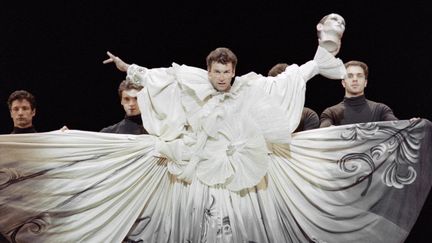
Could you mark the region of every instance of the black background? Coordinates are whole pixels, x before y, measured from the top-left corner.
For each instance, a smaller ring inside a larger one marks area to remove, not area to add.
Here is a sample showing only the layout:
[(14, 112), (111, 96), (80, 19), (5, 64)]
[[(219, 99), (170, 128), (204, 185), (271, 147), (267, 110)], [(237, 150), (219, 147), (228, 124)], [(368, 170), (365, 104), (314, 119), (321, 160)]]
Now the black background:
[[(35, 95), (38, 103), (34, 124), (39, 132), (51, 131), (66, 125), (71, 129), (97, 131), (122, 119), (124, 113), (117, 96), (118, 83), (126, 76), (112, 65), (102, 65), (108, 50), (130, 63), (134, 63), (151, 68), (170, 66), (172, 62), (205, 68), (205, 57), (214, 48), (224, 46), (233, 50), (239, 58), (237, 76), (252, 71), (265, 75), (274, 64), (281, 62), (301, 64), (313, 58), (317, 46), (316, 25), (323, 16), (333, 12), (342, 15), (347, 23), (342, 42), (342, 49), (338, 55), (344, 62), (355, 59), (367, 62), (370, 70), (366, 98), (384, 103), (392, 108), (396, 116), (402, 119), (417, 117), (432, 119), (432, 77), (431, 56), (432, 32), (430, 17), (432, 10), (425, 2), (410, 1), (405, 3), (354, 1), (304, 1), (300, 2), (282, 1), (247, 1), (237, 2), (229, 1), (174, 2), (160, 1), (117, 1), (113, 3), (82, 1), (58, 1), (47, 4), (41, 1), (1, 3), (0, 11), (0, 134), (10, 133), (13, 126), (6, 103), (9, 94), (16, 89), (26, 89)], [(316, 76), (307, 83), (306, 105), (319, 113), (325, 108), (341, 101), (344, 91), (339, 81)], [(419, 238), (426, 237), (431, 224), (432, 213), (428, 201), (407, 242), (431, 242)]]

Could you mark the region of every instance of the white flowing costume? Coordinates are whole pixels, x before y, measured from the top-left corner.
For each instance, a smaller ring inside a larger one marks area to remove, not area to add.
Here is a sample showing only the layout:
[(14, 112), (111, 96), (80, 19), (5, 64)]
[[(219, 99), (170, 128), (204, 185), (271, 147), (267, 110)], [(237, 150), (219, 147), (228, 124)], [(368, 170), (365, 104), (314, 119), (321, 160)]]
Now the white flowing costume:
[(324, 242), (403, 242), (418, 216), (431, 185), (430, 144), (431, 123), (427, 120), (380, 122), (331, 127), (291, 134), (299, 122), (304, 102), (306, 81), (319, 73), (329, 78), (340, 79), (345, 73), (344, 64), (319, 46), (315, 58), (302, 66), (292, 65), (277, 77), (266, 77), (253, 73), (236, 78), (230, 92), (218, 92), (212, 87), (205, 70), (187, 66), (174, 64), (168, 68), (149, 69), (133, 65), (128, 68), (128, 78), (142, 83), (145, 87), (139, 94), (138, 100), (145, 129), (152, 135), (130, 135), (98, 133), (73, 130), (33, 134), (0, 135), (0, 233), (13, 242)]

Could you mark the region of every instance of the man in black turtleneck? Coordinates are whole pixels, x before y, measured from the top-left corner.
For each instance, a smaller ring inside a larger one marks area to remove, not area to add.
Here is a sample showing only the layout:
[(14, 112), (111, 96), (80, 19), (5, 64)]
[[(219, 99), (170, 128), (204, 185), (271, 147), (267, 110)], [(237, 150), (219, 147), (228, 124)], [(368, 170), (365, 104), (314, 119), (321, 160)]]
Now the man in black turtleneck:
[[(29, 92), (25, 90), (18, 90), (11, 93), (9, 97), (7, 102), (14, 127), (11, 133), (12, 134), (33, 133), (37, 132), (33, 125), (33, 119), (36, 113), (36, 104), (35, 97)], [(9, 242), (0, 232), (0, 243), (5, 242)]]
[(141, 85), (128, 80), (125, 80), (120, 83), (118, 91), (119, 96), (123, 107), (125, 111), (125, 118), (119, 122), (113, 125), (103, 128), (100, 132), (110, 133), (129, 134), (147, 134), (147, 132), (144, 128), (142, 123), (141, 114), (137, 102), (137, 94), (143, 87)]
[[(11, 93), (9, 97), (7, 102), (14, 127), (11, 133), (12, 134), (33, 133), (37, 132), (33, 125), (33, 119), (36, 114), (36, 101), (34, 96), (29, 92), (25, 90), (18, 90)], [(0, 243), (4, 243), (9, 242), (0, 232)]]
[(27, 91), (23, 90), (17, 90), (10, 94), (7, 102), (14, 125), (14, 127), (11, 134), (28, 133), (37, 133), (33, 125), (33, 119), (36, 113), (36, 103), (35, 98), (32, 94)]
[(391, 109), (387, 105), (365, 99), (364, 90), (367, 84), (368, 72), (368, 67), (365, 63), (358, 61), (351, 61), (344, 64), (347, 70), (347, 74), (346, 78), (342, 80), (342, 84), (345, 89), (345, 95), (344, 99), (341, 103), (325, 109), (320, 116), (320, 127), (327, 127), (333, 125), (342, 125), (358, 123), (398, 120)]

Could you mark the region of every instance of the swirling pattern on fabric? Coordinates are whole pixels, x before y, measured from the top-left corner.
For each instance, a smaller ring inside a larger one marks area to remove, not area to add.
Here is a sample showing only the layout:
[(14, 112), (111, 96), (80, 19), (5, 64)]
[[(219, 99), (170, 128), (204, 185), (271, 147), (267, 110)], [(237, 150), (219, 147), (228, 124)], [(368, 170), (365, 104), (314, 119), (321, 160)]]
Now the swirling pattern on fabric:
[(431, 122), (427, 120), (367, 123), (317, 129), (291, 134), (297, 126), (304, 103), (305, 82), (318, 73), (332, 77), (341, 77), (345, 70), (342, 62), (319, 47), (314, 59), (300, 66), (292, 65), (276, 77), (266, 77), (253, 73), (236, 78), (230, 93), (215, 92), (205, 74), (206, 70), (175, 64), (169, 68), (148, 69), (131, 64), (127, 77), (140, 82), (146, 87), (137, 95), (144, 125), (151, 135), (130, 135), (99, 133), (73, 130), (34, 134), (0, 135), (0, 233), (13, 242), (280, 242), (403, 242), (419, 214), (432, 183)]
[[(239, 191), (225, 190), (226, 186), (218, 184), (209, 186), (194, 178), (188, 183), (178, 179), (167, 170), (167, 159), (161, 159), (153, 146), (157, 138), (147, 135), (131, 135), (103, 134), (70, 130), (65, 133), (58, 132), (21, 135), (0, 135), (0, 179), (0, 228), (2, 233), (14, 242), (121, 242), (125, 237), (132, 241), (169, 242), (171, 238), (187, 242), (211, 241), (302, 242), (308, 241), (323, 242), (342, 242), (351, 239), (361, 242), (395, 242), (405, 237), (415, 221), (431, 185), (430, 150), (432, 122), (421, 120), (414, 123), (404, 121), (349, 125), (302, 132), (294, 134), (290, 145), (274, 145), (270, 155), (267, 173), (257, 185)], [(387, 184), (388, 175), (395, 176), (391, 182), (402, 181), (404, 172), (415, 171), (416, 176), (402, 187)], [(373, 165), (365, 163), (357, 154), (365, 155)], [(401, 171), (388, 170), (405, 166), (412, 168)], [(374, 139), (364, 139), (358, 134), (368, 134)], [(357, 136), (346, 136), (355, 130)]]

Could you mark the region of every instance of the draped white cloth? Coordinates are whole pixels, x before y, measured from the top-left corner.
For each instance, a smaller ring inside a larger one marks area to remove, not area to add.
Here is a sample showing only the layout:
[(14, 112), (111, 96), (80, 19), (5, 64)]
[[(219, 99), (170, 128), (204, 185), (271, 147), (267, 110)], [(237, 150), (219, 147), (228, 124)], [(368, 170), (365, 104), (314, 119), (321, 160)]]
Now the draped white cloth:
[(265, 77), (252, 73), (237, 78), (229, 94), (217, 92), (211, 87), (205, 70), (176, 64), (169, 68), (149, 69), (133, 65), (128, 69), (128, 77), (142, 83), (145, 87), (139, 94), (139, 102), (143, 117), (144, 125), (151, 135), (129, 135), (97, 133), (73, 130), (34, 134), (0, 135), (0, 232), (12, 242), (159, 242), (402, 242), (415, 222), (431, 186), (430, 149), (431, 123), (427, 120), (368, 123), (318, 129), (292, 134), (299, 121), (304, 101), (305, 82), (318, 73), (330, 78), (342, 78), (345, 70), (341, 62), (319, 47), (315, 59), (301, 66), (293, 65), (277, 77)]

